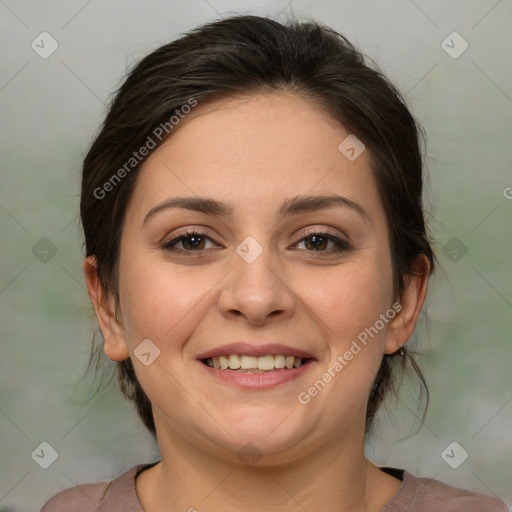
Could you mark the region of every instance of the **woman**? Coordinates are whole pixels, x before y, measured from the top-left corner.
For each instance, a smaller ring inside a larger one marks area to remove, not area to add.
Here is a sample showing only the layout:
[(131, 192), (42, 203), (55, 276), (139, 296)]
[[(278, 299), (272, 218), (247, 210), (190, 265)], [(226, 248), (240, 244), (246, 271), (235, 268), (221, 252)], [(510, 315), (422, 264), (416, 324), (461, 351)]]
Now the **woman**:
[(422, 162), (417, 125), (396, 89), (377, 71), (365, 65), (362, 55), (342, 36), (319, 24), (291, 22), (287, 25), (260, 17), (238, 16), (203, 26), (150, 54), (133, 69), (116, 96), (105, 122), (84, 161), (81, 206), (86, 245), (85, 277), (103, 338), (105, 355), (118, 363), (120, 386), (158, 442), (162, 461), (133, 467), (111, 482), (82, 485), (62, 492), (46, 503), (42, 511), (260, 511), (506, 511), (506, 506), (497, 499), (414, 476), (403, 470), (377, 467), (364, 457), (364, 441), (381, 401), (392, 387), (395, 372), (409, 362), (424, 379), (406, 347), (421, 311), (435, 258), (426, 233), (422, 207)]

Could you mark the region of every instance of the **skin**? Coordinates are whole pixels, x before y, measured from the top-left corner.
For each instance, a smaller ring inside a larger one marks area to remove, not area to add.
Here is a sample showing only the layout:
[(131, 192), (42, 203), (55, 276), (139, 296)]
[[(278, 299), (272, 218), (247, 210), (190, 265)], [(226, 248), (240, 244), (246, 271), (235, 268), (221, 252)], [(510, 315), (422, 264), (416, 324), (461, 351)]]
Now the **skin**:
[[(365, 414), (368, 395), (383, 354), (396, 352), (412, 334), (426, 294), (429, 270), (427, 258), (419, 256), (416, 263), (417, 276), (408, 276), (402, 297), (397, 297), (393, 288), (387, 221), (371, 169), (370, 153), (366, 150), (354, 161), (349, 161), (337, 148), (350, 133), (305, 99), (285, 92), (231, 98), (196, 107), (162, 147), (158, 148), (143, 165), (124, 221), (119, 264), (119, 305), (98, 281), (94, 256), (84, 262), (87, 285), (105, 341), (105, 354), (117, 362), (131, 356), (139, 381), (152, 403), (162, 462), (138, 476), (135, 488), (146, 512), (184, 510), (217, 511), (378, 511), (394, 495), (401, 482), (383, 472), (364, 458)], [(269, 390), (244, 389), (213, 379), (195, 358), (202, 352), (237, 340), (283, 343), (311, 352), (317, 359), (303, 377)], [(375, 323), (399, 299), (403, 309), (305, 406), (297, 400), (298, 392), (306, 391), (349, 347), (358, 334)], [(350, 208), (339, 206), (278, 218), (279, 204), (297, 195), (343, 195), (366, 209), (369, 219)], [(232, 204), (233, 216), (223, 218), (181, 208), (164, 209), (144, 220), (150, 209), (175, 196), (204, 196)], [(162, 245), (193, 226), (211, 237), (199, 252), (179, 242), (174, 251)], [(348, 240), (352, 249), (335, 252), (333, 241), (315, 252), (306, 231), (311, 228)], [(160, 349), (160, 355), (150, 366), (144, 366), (133, 353), (144, 339), (149, 339)], [(249, 264), (236, 253), (237, 246), (249, 235), (263, 248), (260, 256)], [(247, 465), (239, 453), (248, 442), (258, 455)]]

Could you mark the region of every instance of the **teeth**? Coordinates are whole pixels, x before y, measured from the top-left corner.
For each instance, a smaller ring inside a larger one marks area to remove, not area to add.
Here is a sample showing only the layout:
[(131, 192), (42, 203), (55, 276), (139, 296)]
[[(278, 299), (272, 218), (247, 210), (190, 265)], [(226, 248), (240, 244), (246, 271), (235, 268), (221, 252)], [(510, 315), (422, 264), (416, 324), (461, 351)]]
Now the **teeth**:
[(242, 354), (241, 359), (241, 368), (244, 369), (256, 369), (257, 367), (257, 362), (258, 358), (253, 356), (243, 356)]
[(229, 358), (229, 368), (232, 369), (239, 369), (241, 366), (240, 357), (237, 355), (230, 355)]
[(257, 365), (258, 369), (263, 370), (272, 370), (275, 368), (274, 361), (274, 356), (270, 355), (266, 355), (268, 356), (262, 356), (258, 357)]
[(275, 368), (280, 369), (284, 368), (285, 366), (285, 356), (283, 355), (277, 355), (275, 356), (274, 357), (274, 364)]
[(217, 369), (245, 370), (264, 371), (272, 371), (276, 369), (290, 369), (300, 367), (305, 361), (301, 358), (292, 356), (278, 355), (267, 355), (259, 357), (233, 354), (231, 355), (224, 355), (207, 359), (206, 364)]

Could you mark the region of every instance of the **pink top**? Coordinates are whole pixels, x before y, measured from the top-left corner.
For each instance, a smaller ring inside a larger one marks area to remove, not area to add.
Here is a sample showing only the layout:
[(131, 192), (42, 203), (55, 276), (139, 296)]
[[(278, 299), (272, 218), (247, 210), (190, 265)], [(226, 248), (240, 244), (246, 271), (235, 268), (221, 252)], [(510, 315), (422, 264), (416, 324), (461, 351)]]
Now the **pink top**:
[[(429, 478), (416, 477), (405, 471), (392, 468), (380, 468), (390, 474), (402, 479), (402, 484), (392, 498), (379, 512), (508, 512), (508, 508), (501, 500), (474, 492), (453, 487)], [(106, 481), (92, 484), (83, 484), (65, 490), (57, 494), (44, 504), (39, 512), (97, 512), (101, 511), (110, 512), (144, 512), (136, 494), (135, 481), (137, 474), (155, 464), (146, 464), (132, 467), (110, 482)]]

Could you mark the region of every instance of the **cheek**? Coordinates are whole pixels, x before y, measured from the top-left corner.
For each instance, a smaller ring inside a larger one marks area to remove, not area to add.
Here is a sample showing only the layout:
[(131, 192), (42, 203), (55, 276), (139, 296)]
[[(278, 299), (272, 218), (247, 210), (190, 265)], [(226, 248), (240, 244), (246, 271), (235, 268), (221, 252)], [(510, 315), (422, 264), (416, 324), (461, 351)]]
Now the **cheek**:
[[(391, 276), (375, 270), (371, 267), (354, 265), (351, 269), (347, 268), (336, 277), (325, 283), (321, 297), (317, 297), (318, 302), (316, 309), (325, 327), (325, 338), (328, 343), (328, 359), (319, 371), (317, 378), (332, 383), (319, 402), (334, 416), (342, 414), (347, 410), (366, 407), (367, 397), (382, 360), (389, 321), (395, 316), (392, 307), (392, 287)], [(339, 409), (341, 403), (347, 407)], [(386, 318), (383, 322), (381, 314)]]
[[(391, 271), (378, 262), (386, 261), (386, 254), (368, 251), (363, 257), (346, 264), (341, 265), (334, 271), (317, 282), (308, 304), (309, 308), (316, 314), (316, 324), (323, 330), (322, 335), (328, 346), (328, 355), (309, 382), (309, 386), (302, 389), (298, 396), (299, 403), (315, 408), (331, 419), (335, 426), (352, 416), (355, 410), (360, 412), (359, 417), (363, 419), (369, 393), (382, 359), (388, 324), (381, 320), (381, 315), (389, 312), (388, 322), (394, 317), (394, 311), (390, 309), (392, 305), (392, 286)], [(305, 291), (308, 281), (303, 277), (302, 286)]]
[(124, 284), (121, 297), (123, 301), (122, 306), (124, 325), (130, 350), (134, 349), (143, 339), (149, 338), (162, 349), (180, 348), (206, 311), (209, 295), (218, 279), (209, 279), (208, 274), (196, 267), (175, 269), (165, 263), (152, 261), (148, 257), (143, 265), (133, 261), (127, 262), (120, 272), (120, 282)]
[(316, 304), (315, 309), (324, 313), (326, 322), (336, 334), (343, 332), (352, 335), (371, 325), (391, 306), (392, 290), (391, 276), (386, 274), (382, 269), (353, 264), (343, 268), (338, 272), (326, 279), (322, 286), (314, 296)]

